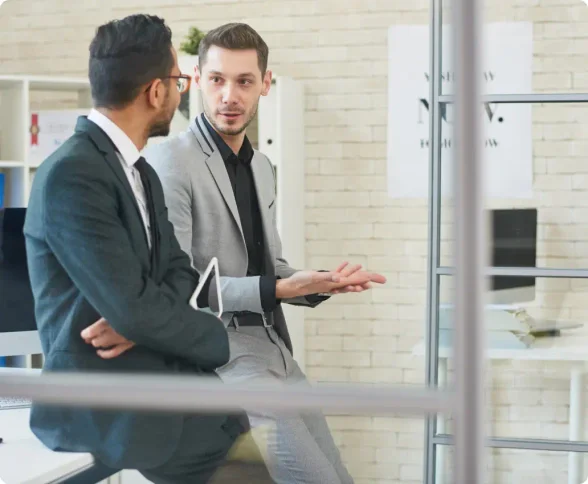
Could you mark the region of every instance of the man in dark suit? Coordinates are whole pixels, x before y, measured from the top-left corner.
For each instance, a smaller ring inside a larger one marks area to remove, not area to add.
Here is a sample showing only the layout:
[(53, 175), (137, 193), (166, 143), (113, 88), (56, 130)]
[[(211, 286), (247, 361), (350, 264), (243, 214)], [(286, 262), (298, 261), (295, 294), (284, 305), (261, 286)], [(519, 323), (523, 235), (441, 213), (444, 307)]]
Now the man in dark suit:
[[(94, 106), (88, 117), (80, 117), (74, 135), (41, 165), (34, 180), (25, 223), (26, 248), (37, 322), (45, 359), (44, 371), (60, 371), (126, 373), (130, 372), (208, 375), (216, 379), (214, 369), (227, 363), (229, 356), (228, 335), (221, 321), (213, 315), (193, 309), (188, 302), (198, 282), (198, 273), (191, 268), (189, 258), (180, 248), (168, 218), (161, 184), (155, 172), (139, 154), (149, 137), (168, 134), (171, 119), (191, 78), (180, 73), (169, 29), (161, 18), (144, 15), (136, 15), (100, 26), (90, 46), (89, 74)], [(148, 479), (160, 483), (205, 483), (211, 477), (246, 426), (243, 415), (187, 415), (125, 411), (111, 411), (34, 405), (31, 414), (31, 429), (44, 444), (54, 450), (89, 452), (108, 467), (139, 469)], [(109, 348), (101, 348), (99, 337), (89, 344), (83, 330), (102, 317), (127, 341), (126, 351), (116, 358)]]

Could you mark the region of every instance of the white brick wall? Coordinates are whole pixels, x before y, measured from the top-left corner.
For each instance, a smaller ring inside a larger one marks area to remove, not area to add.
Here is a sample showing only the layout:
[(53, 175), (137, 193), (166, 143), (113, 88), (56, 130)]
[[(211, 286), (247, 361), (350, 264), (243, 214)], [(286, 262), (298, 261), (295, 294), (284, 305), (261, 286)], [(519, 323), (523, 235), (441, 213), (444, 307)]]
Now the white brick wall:
[[(423, 358), (412, 355), (412, 349), (424, 336), (427, 236), (427, 201), (390, 200), (386, 195), (387, 51), (386, 29), (393, 24), (427, 24), (429, 17), (428, 0), (130, 0), (118, 6), (111, 0), (24, 0), (5, 3), (0, 20), (0, 74), (86, 75), (88, 44), (98, 23), (140, 11), (162, 15), (171, 24), (177, 46), (192, 24), (206, 30), (228, 21), (244, 20), (260, 31), (270, 45), (270, 63), (274, 72), (304, 80), (306, 97), (306, 208), (307, 264), (312, 268), (334, 267), (346, 258), (387, 274), (389, 284), (368, 294), (341, 296), (306, 314), (308, 375), (315, 380), (412, 385), (421, 385), (426, 377)], [(578, 105), (538, 105), (533, 107), (534, 200), (492, 200), (495, 207), (535, 206), (539, 207), (539, 266), (583, 268), (588, 267), (588, 145), (584, 138), (588, 125), (588, 108)], [(578, 0), (497, 0), (487, 3), (487, 19), (493, 21), (534, 20), (534, 91), (582, 92), (588, 88), (588, 9)], [(568, 383), (569, 367), (563, 363), (497, 362), (492, 364), (492, 430), (502, 436), (566, 438), (569, 410)], [(334, 436), (358, 483), (416, 483), (422, 480), (423, 421), (412, 417), (331, 417)], [(490, 482), (562, 482), (566, 475), (566, 454), (499, 451), (489, 460)], [(539, 317), (588, 319), (587, 283), (580, 280), (538, 280), (537, 297), (528, 311)], [(442, 202), (442, 264), (451, 264), (452, 240), (452, 200)], [(68, 106), (68, 99), (33, 98), (33, 105)], [(452, 278), (442, 277), (442, 300), (451, 301)]]

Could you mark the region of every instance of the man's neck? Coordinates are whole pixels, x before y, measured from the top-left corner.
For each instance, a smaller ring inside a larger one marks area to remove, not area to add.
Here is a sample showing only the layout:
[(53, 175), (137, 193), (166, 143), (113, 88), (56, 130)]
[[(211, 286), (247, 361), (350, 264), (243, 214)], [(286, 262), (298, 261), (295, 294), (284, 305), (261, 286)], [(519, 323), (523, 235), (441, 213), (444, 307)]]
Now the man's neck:
[(136, 121), (142, 117), (138, 117), (137, 114), (128, 109), (118, 110), (113, 110), (105, 108), (94, 108), (108, 118), (122, 130), (126, 134), (136, 147), (138, 151), (141, 151), (147, 143), (148, 139), (148, 133), (145, 127)]
[(228, 135), (221, 133), (217, 131), (219, 135), (231, 149), (233, 153), (238, 154), (243, 144), (246, 135), (245, 130), (237, 135)]

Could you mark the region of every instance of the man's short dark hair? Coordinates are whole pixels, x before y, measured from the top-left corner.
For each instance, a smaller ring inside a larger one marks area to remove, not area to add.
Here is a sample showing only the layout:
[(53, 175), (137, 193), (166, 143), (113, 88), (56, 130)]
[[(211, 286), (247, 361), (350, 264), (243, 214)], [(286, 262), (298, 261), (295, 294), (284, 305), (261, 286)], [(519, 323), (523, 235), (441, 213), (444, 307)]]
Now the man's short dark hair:
[(228, 23), (209, 31), (201, 41), (199, 45), (199, 67), (204, 66), (209, 48), (213, 45), (222, 48), (233, 50), (245, 50), (252, 49), (256, 50), (258, 59), (258, 65), (263, 76), (267, 70), (269, 51), (268, 46), (262, 38), (253, 28), (246, 24), (242, 23)]
[(89, 76), (93, 100), (96, 107), (121, 108), (132, 102), (139, 94), (143, 86), (153, 80), (170, 75), (174, 62), (172, 52), (172, 33), (164, 20), (156, 16), (138, 14), (111, 21), (99, 27), (90, 45)]

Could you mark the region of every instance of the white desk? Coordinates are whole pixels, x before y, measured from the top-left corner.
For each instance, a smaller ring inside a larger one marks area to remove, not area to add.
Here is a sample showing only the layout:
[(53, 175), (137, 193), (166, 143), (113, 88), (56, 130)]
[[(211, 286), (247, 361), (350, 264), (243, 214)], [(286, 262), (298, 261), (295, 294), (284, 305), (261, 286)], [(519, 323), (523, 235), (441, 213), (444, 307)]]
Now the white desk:
[[(572, 363), (570, 374), (570, 403), (569, 426), (569, 441), (584, 441), (583, 402), (583, 377), (588, 359), (588, 334), (581, 330), (570, 330), (564, 332), (564, 336), (538, 339), (531, 348), (521, 349), (508, 349), (492, 348), (487, 350), (487, 358), (493, 360), (559, 361)], [(578, 484), (584, 480), (582, 454), (578, 453), (569, 453), (568, 460), (568, 484)], [(446, 386), (447, 380), (447, 361), (453, 354), (453, 349), (448, 347), (439, 347), (438, 383), (440, 388)], [(413, 355), (425, 356), (425, 345), (424, 341), (413, 347)], [(443, 484), (443, 466), (442, 459), (437, 465), (437, 484)], [(439, 417), (437, 427), (438, 433), (444, 433), (445, 429), (444, 417)]]
[[(93, 455), (86, 453), (77, 453), (55, 452), (44, 446), (30, 430), (29, 421), (30, 408), (20, 409), (0, 410), (0, 437), (4, 440), (0, 445), (0, 484), (44, 484), (58, 482), (65, 478), (73, 476), (93, 466), (94, 462)], [(0, 368), (0, 373), (12, 373), (38, 375), (42, 372), (37, 369), (11, 368)], [(106, 482), (114, 484), (118, 482), (120, 478), (118, 473)]]
[(94, 460), (91, 454), (55, 452), (47, 448), (34, 436), (29, 426), (29, 409), (13, 409), (9, 410), (0, 410), (0, 437), (4, 440), (0, 445), (0, 484), (46, 484), (68, 476), (74, 475), (85, 470), (93, 465)]

